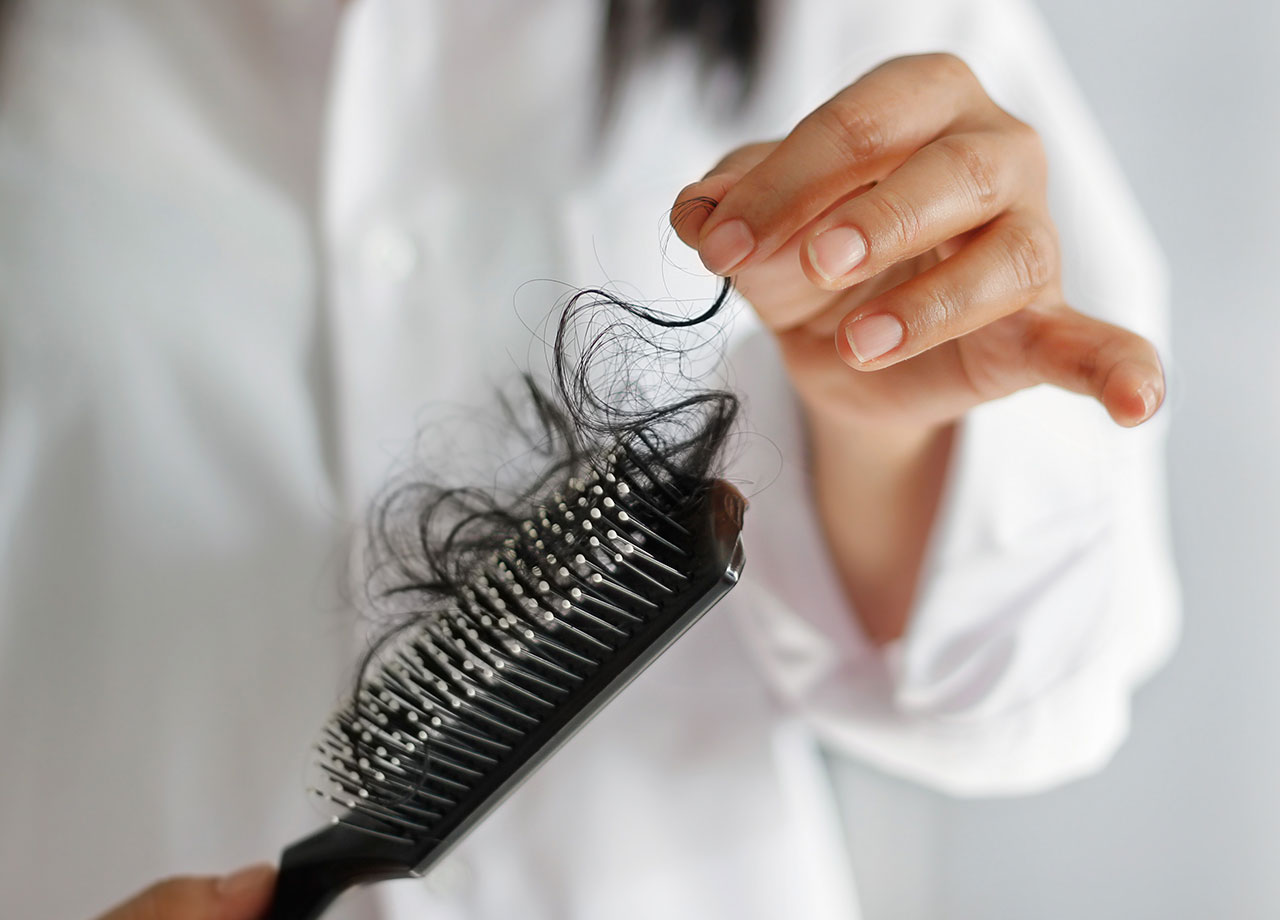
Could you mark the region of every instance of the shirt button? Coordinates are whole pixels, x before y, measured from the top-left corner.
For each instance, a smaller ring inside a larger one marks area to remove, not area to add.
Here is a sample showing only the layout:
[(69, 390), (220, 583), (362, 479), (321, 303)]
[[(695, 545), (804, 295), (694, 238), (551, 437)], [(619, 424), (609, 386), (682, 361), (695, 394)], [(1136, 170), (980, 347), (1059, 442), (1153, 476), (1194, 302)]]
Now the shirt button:
[(400, 282), (409, 278), (417, 268), (420, 260), (420, 253), (418, 243), (411, 234), (399, 228), (384, 224), (375, 227), (369, 231), (362, 245), (362, 256), (367, 270), (376, 277), (389, 282)]
[(434, 894), (444, 898), (455, 898), (461, 895), (470, 887), (472, 876), (470, 865), (466, 860), (456, 856), (450, 856), (429, 870), (425, 878), (426, 887)]

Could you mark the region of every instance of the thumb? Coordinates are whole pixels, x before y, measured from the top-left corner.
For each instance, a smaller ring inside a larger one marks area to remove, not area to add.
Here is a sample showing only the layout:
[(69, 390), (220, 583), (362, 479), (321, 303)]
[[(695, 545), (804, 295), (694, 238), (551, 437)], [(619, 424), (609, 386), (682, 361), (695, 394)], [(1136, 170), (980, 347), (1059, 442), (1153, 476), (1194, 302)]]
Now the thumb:
[(269, 905), (276, 873), (272, 866), (264, 864), (245, 868), (224, 877), (177, 877), (160, 881), (103, 916), (98, 920), (262, 920)]

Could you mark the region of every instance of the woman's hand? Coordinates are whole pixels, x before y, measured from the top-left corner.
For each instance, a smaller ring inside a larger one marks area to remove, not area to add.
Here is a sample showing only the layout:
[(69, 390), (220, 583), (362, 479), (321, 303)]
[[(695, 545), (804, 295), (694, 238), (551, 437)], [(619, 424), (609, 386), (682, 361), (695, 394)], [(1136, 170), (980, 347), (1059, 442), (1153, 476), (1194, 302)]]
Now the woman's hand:
[(777, 338), (793, 384), (808, 413), (822, 517), (854, 606), (871, 636), (884, 641), (901, 634), (946, 465), (952, 422), (979, 403), (1043, 382), (1097, 398), (1116, 422), (1131, 427), (1152, 416), (1164, 397), (1164, 376), (1154, 347), (1139, 335), (1074, 311), (1063, 301), (1057, 235), (1047, 207), (1045, 156), (1036, 132), (994, 104), (963, 61), (945, 53), (888, 60), (805, 118), (783, 140), (741, 147), (678, 196), (671, 216), (677, 233), (716, 274), (730, 275)]
[[(1044, 381), (1098, 398), (1118, 424), (1135, 425), (1153, 414), (1164, 396), (1163, 373), (1153, 346), (1135, 334), (1076, 312), (1062, 300), (1057, 234), (1047, 208), (1044, 154), (1036, 132), (995, 105), (963, 61), (946, 53), (893, 59), (873, 70), (801, 121), (786, 139), (739, 148), (677, 197), (672, 221), (681, 239), (698, 250), (709, 271), (737, 276), (738, 287), (778, 337), (795, 384), (809, 409), (821, 415), (937, 426), (980, 403)], [(693, 199), (719, 201), (710, 213)]]
[(250, 867), (222, 878), (194, 877), (173, 878), (157, 883), (103, 916), (99, 920), (260, 920), (269, 907), (276, 871), (268, 865)]

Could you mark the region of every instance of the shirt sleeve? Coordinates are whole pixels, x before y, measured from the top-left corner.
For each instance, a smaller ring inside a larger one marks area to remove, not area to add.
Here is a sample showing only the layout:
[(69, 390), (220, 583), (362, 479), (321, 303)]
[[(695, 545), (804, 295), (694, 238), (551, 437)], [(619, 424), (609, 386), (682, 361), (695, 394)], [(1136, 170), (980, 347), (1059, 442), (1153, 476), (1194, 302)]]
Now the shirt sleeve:
[[(752, 494), (746, 529), (748, 567), (731, 603), (768, 680), (830, 748), (955, 795), (1008, 795), (1034, 792), (1093, 772), (1105, 765), (1127, 734), (1131, 693), (1168, 657), (1176, 641), (1179, 601), (1168, 533), (1163, 448), (1173, 397), (1154, 420), (1135, 430), (1120, 429), (1094, 401), (1042, 385), (978, 407), (962, 420), (908, 629), (903, 638), (882, 649), (867, 643), (841, 590), (815, 514), (801, 415), (771, 337), (757, 330), (740, 338), (731, 350), (730, 373), (746, 399), (749, 430), (733, 472)], [(1042, 23), (1022, 0), (973, 3), (954, 44), (998, 103), (1039, 130), (1049, 154), (1051, 205), (1061, 238), (1067, 301), (1080, 310), (1138, 331), (1154, 341), (1168, 365), (1166, 270), (1157, 247)]]

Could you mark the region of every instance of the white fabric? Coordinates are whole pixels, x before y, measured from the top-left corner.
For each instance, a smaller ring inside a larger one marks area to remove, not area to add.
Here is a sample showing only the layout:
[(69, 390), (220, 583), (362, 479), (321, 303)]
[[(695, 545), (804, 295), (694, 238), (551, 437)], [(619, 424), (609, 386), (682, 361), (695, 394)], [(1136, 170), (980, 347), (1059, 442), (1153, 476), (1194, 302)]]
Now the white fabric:
[[(676, 190), (742, 141), (776, 136), (868, 66), (904, 51), (954, 49), (972, 63), (995, 98), (1045, 135), (1072, 302), (1164, 342), (1164, 268), (1040, 24), (1020, 0), (805, 1), (774, 4), (758, 94), (740, 118), (700, 102), (694, 57), (675, 48), (630, 82), (598, 156), (591, 153), (601, 3), (596, 0), (356, 0), (347, 10), (295, 0), (226, 3), (44, 0), (17, 6), (0, 55), (0, 819), (0, 904), (6, 917), (85, 917), (164, 873), (220, 870), (269, 855), (318, 822), (302, 794), (310, 740), (345, 684), (359, 644), (340, 573), (373, 493), (413, 451), (415, 433), (484, 405), (487, 389), (542, 352), (531, 334), (567, 287), (611, 281), (642, 296), (706, 296), (711, 282), (665, 263), (659, 251), (664, 211)], [(965, 420), (910, 633), (885, 653), (868, 647), (840, 596), (811, 511), (800, 422), (775, 355), (744, 309), (738, 311), (728, 372), (750, 397), (750, 427), (734, 475), (749, 483), (748, 576), (730, 599), (638, 681), (432, 875), (347, 899), (348, 914), (458, 918), (854, 918), (857, 901), (814, 743), (958, 794), (1022, 794), (1099, 769), (1125, 734), (1129, 692), (1171, 648), (1178, 604), (1163, 520), (1162, 423), (1123, 433), (1083, 399), (1041, 388), (977, 409)]]

